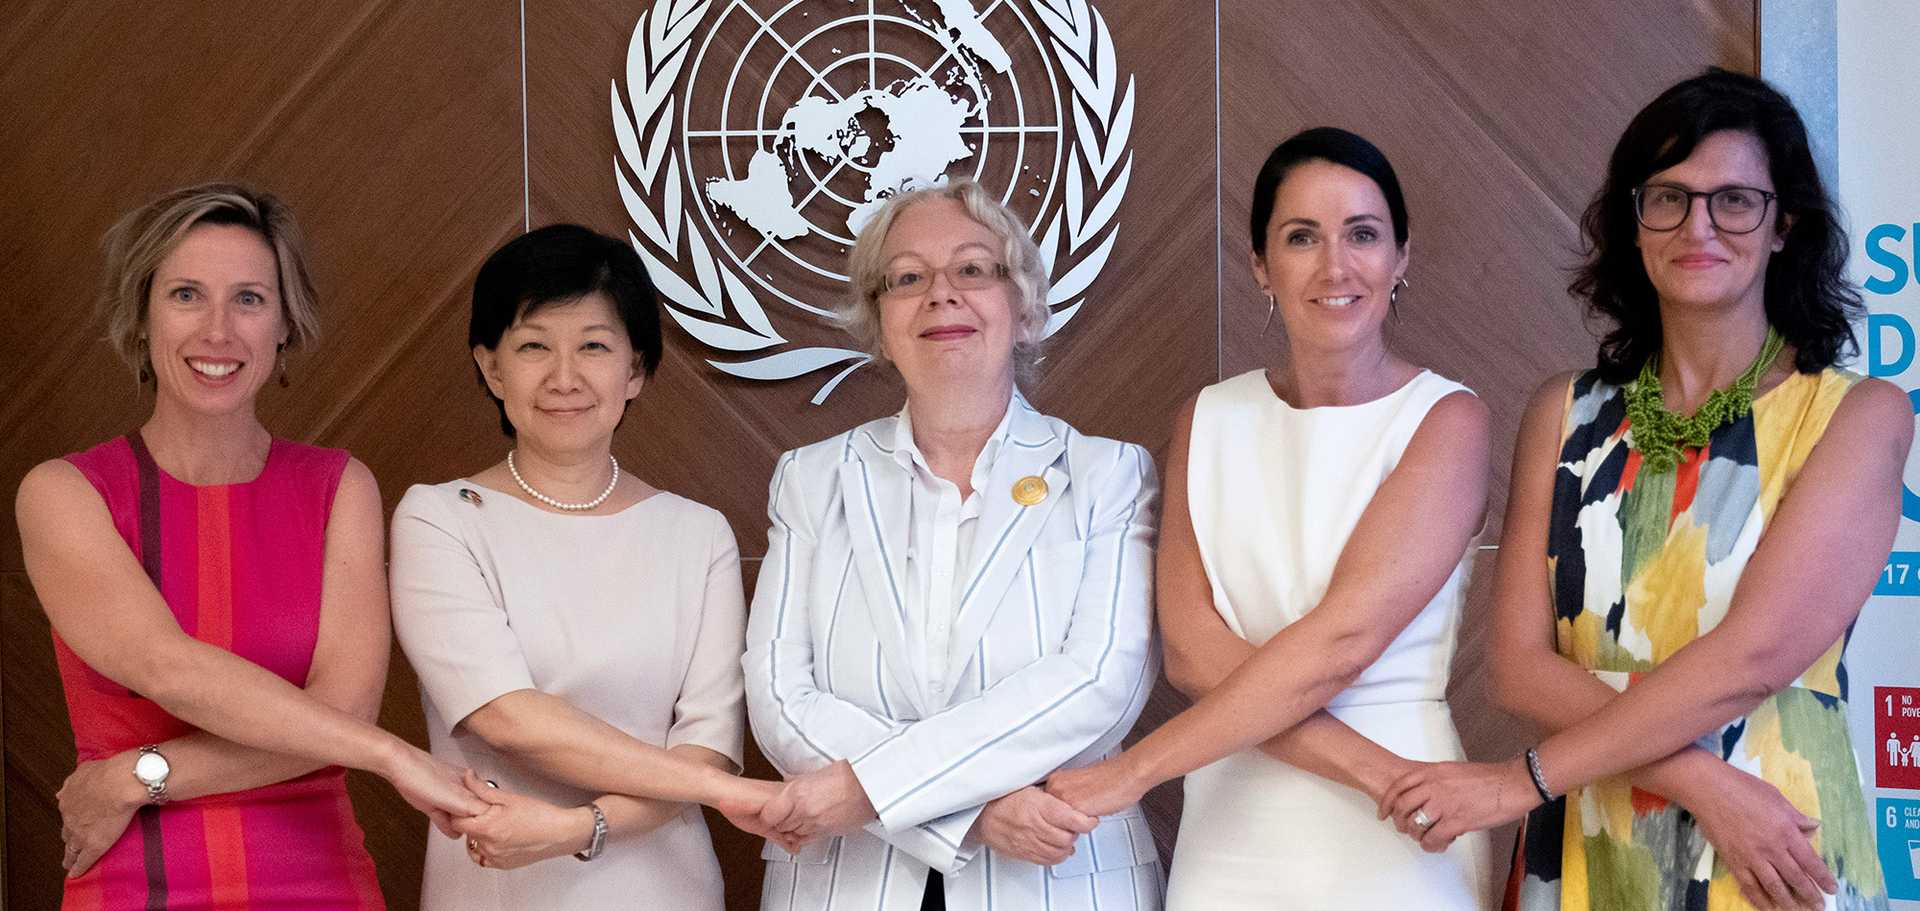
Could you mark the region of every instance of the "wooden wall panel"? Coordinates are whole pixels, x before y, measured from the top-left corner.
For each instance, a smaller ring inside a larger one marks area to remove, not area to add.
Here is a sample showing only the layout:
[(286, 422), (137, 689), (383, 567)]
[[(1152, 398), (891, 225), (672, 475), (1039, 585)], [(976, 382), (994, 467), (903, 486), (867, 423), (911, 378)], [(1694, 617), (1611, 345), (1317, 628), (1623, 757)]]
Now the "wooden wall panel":
[[(0, 188), (13, 203), (0, 243), (12, 293), (0, 339), (0, 486), (10, 493), (29, 465), (135, 427), (147, 407), (88, 317), (99, 268), (98, 237), (118, 214), (171, 186), (223, 175), (256, 182), (285, 196), (308, 230), (327, 327), (323, 345), (293, 361), (294, 388), (267, 390), (262, 415), (278, 434), (350, 448), (378, 475), (389, 508), (409, 485), (468, 474), (498, 460), (505, 448), (464, 348), (469, 283), (482, 258), (529, 222), (575, 221), (621, 236), (632, 228), (615, 187), (608, 90), (623, 72), (640, 0), (545, 0), (524, 5), (525, 84), (521, 83), (522, 10), (511, 4), (421, 3), (94, 5), (25, 0), (0, 23), (0, 119), (22, 138), (0, 162)], [(1162, 460), (1172, 412), (1203, 384), (1276, 360), (1282, 338), (1258, 333), (1264, 310), (1246, 268), (1246, 211), (1252, 174), (1274, 141), (1309, 124), (1347, 125), (1378, 141), (1399, 167), (1412, 210), (1415, 266), (1394, 334), (1408, 355), (1479, 389), (1498, 420), (1492, 540), (1505, 487), (1506, 450), (1527, 390), (1548, 372), (1587, 362), (1592, 344), (1563, 286), (1578, 243), (1573, 224), (1626, 117), (1663, 85), (1708, 63), (1753, 70), (1753, 0), (1646, 0), (1514, 9), (1495, 0), (1364, 0), (1337, 11), (1301, 0), (1094, 0), (1113, 30), (1119, 69), (1138, 78), (1133, 171), (1115, 251), (1085, 310), (1057, 338), (1030, 397), (1088, 432), (1142, 441)], [(776, 385), (732, 379), (704, 363), (717, 354), (670, 326), (666, 361), (621, 430), (615, 449), (643, 477), (725, 511), (744, 549), (749, 588), (763, 547), (765, 482), (777, 453), (897, 408), (903, 390), (885, 369), (862, 369), (821, 406), (807, 403), (827, 372)], [(44, 620), (24, 578), (13, 524), (0, 526), (0, 755), (4, 755), (4, 879), (8, 907), (51, 907), (58, 888), (55, 792), (73, 760)], [(1451, 693), (1470, 753), (1507, 756), (1528, 734), (1485, 705), (1484, 626), (1492, 551), (1481, 552)], [(393, 908), (415, 907), (425, 823), (379, 782), (354, 774), (351, 788)], [(761, 872), (752, 841), (714, 820), (732, 908), (754, 908)], [(397, 655), (381, 722), (417, 743), (425, 740), (414, 676)], [(1179, 784), (1149, 794), (1149, 814), (1165, 850), (1178, 822)], [(814, 343), (835, 343), (834, 330), (773, 306), (780, 330)], [(1162, 686), (1136, 730), (1148, 730), (1183, 704)], [(808, 14), (844, 13), (845, 0), (800, 0)], [(827, 303), (832, 286), (801, 283), (810, 302)], [(767, 78), (751, 59), (742, 79)]]
[[(438, 418), (429, 378), (447, 370), (448, 359), (419, 352), (464, 315), (467, 275), (522, 223), (516, 10), (443, 1), (405, 4), (17, 4), (9, 9), (0, 60), (0, 118), (24, 137), (0, 162), (0, 179), (13, 211), (0, 241), (10, 285), (0, 382), (10, 392), (0, 404), (0, 483), (9, 497), (28, 466), (136, 427), (147, 411), (130, 376), (104, 345), (89, 310), (101, 267), (97, 239), (119, 214), (174, 186), (220, 176), (248, 181), (276, 192), (294, 208), (306, 232), (322, 309), (323, 343), (291, 361), (293, 387), (263, 395), (263, 418), (278, 434), (352, 449), (380, 477), (390, 506), (409, 479), (440, 476), (452, 462), (422, 443)], [(14, 524), (0, 531), (4, 694), (9, 907), (55, 908), (59, 886), (58, 825), (51, 796), (72, 766), (73, 754), (46, 626), (25, 582)], [(355, 773), (351, 788), (387, 893), (397, 909), (415, 906), (425, 823), (379, 781)], [(423, 743), (413, 675), (396, 661), (383, 722)]]

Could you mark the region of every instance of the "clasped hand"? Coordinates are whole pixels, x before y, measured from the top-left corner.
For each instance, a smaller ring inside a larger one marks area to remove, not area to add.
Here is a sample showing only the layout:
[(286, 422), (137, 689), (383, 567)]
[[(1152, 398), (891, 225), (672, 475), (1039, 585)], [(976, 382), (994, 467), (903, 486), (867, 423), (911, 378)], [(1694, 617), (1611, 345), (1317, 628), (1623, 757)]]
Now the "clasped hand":
[(1398, 777), (1385, 791), (1379, 802), (1379, 818), (1392, 818), (1398, 830), (1414, 838), (1429, 852), (1444, 851), (1459, 835), (1491, 828), (1519, 819), (1540, 803), (1523, 759), (1504, 763), (1443, 762), (1418, 764)]
[(79, 877), (92, 867), (124, 833), (138, 808), (146, 803), (147, 794), (131, 774), (132, 765), (129, 753), (107, 759), (81, 762), (56, 794), (62, 822), (61, 837), (64, 848), (62, 865), (68, 878)]
[(792, 853), (814, 838), (852, 833), (877, 817), (876, 812), (848, 762), (840, 759), (822, 768), (790, 779), (760, 810), (758, 824)]
[(1092, 832), (1099, 820), (1083, 813), (1039, 787), (1026, 787), (989, 802), (976, 820), (972, 833), (980, 842), (1001, 853), (1041, 866), (1050, 866), (1064, 862), (1073, 855), (1078, 836)]
[(514, 869), (544, 860), (578, 852), (587, 849), (593, 830), (593, 812), (585, 807), (560, 807), (535, 798), (502, 790), (486, 783), (471, 771), (466, 771), (463, 783), (473, 796), (486, 804), (487, 809), (478, 815), (453, 819), (450, 824), (456, 833), (466, 838), (468, 857), (480, 866), (502, 869)]

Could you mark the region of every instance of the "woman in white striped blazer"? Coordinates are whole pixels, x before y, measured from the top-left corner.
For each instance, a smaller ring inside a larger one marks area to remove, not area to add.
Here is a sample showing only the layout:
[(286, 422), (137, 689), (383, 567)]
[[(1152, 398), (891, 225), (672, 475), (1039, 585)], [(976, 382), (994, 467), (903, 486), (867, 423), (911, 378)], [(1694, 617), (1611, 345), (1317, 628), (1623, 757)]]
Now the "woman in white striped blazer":
[(790, 781), (762, 818), (799, 850), (768, 842), (764, 909), (1159, 909), (1162, 881), (1155, 845), (1136, 805), (1099, 820), (1082, 815), (1037, 787), (1049, 774), (1116, 753), (1158, 674), (1151, 642), (1151, 576), (1156, 476), (1149, 455), (1139, 446), (1083, 435), (1033, 409), (1016, 389), (1015, 376), (1033, 362), (1047, 316), (1045, 266), (1019, 219), (968, 180), (896, 196), (868, 222), (850, 256), (854, 294), (841, 314), (856, 339), (900, 372), (909, 392), (901, 412), (783, 455), (771, 483), (769, 545), (750, 614), (745, 669), (750, 720), (761, 749)]

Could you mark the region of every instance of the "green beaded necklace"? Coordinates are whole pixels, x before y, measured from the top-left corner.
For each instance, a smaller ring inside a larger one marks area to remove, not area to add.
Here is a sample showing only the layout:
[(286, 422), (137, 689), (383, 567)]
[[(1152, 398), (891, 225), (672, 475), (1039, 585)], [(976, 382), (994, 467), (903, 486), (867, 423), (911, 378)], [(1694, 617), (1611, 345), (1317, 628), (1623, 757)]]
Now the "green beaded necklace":
[(1624, 393), (1633, 449), (1641, 453), (1644, 470), (1655, 475), (1674, 471), (1679, 463), (1683, 446), (1697, 448), (1706, 446), (1712, 430), (1750, 414), (1755, 385), (1784, 348), (1784, 339), (1770, 326), (1757, 358), (1730, 386), (1714, 390), (1689, 418), (1667, 409), (1659, 374), (1659, 358), (1657, 354), (1647, 359), (1635, 381), (1625, 387)]

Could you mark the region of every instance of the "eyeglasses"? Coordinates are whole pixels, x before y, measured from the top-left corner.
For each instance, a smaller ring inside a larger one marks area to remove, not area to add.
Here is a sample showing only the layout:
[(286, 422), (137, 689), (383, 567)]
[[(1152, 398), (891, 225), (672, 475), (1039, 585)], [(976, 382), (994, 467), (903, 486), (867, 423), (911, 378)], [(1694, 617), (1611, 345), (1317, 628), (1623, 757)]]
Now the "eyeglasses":
[(1668, 231), (1678, 229), (1689, 215), (1694, 198), (1706, 198), (1708, 218), (1716, 229), (1731, 234), (1746, 234), (1758, 229), (1764, 222), (1768, 205), (1777, 198), (1776, 194), (1750, 187), (1727, 187), (1712, 191), (1693, 191), (1669, 184), (1648, 184), (1632, 189), (1636, 215), (1639, 224), (1651, 231)]
[(920, 264), (902, 264), (888, 270), (883, 276), (882, 295), (890, 297), (909, 297), (925, 293), (931, 286), (936, 274), (944, 276), (952, 289), (963, 291), (978, 290), (989, 287), (1008, 276), (1008, 269), (1004, 264), (985, 259), (969, 259), (954, 262), (939, 270)]

